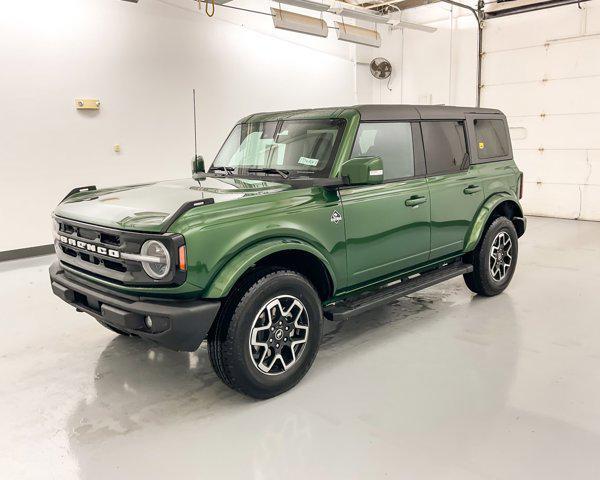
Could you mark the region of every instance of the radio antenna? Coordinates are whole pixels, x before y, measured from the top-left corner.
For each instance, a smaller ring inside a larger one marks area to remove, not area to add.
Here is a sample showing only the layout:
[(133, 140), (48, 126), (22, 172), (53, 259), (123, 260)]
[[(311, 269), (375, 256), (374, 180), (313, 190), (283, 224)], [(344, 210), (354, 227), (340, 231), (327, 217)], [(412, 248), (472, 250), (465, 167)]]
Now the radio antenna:
[(194, 157), (196, 160), (197, 156), (197, 130), (196, 109), (196, 92), (194, 87), (193, 92), (193, 104), (194, 124), (194, 153), (195, 155)]

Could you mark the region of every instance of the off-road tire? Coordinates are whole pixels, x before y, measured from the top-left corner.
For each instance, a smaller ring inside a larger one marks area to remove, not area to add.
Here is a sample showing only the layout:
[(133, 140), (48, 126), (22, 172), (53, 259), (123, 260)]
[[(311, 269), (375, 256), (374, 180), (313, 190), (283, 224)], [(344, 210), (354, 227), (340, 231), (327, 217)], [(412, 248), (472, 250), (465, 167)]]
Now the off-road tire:
[[(499, 294), (507, 288), (514, 274), (516, 268), (518, 255), (518, 238), (516, 230), (512, 221), (507, 218), (502, 216), (495, 219), (488, 227), (483, 237), (474, 251), (467, 256), (465, 260), (473, 264), (473, 272), (464, 275), (464, 279), (468, 288), (475, 293), (485, 296), (494, 296)], [(497, 237), (501, 232), (505, 232), (509, 236), (512, 247), (511, 251), (512, 257), (512, 261), (510, 266), (504, 277), (500, 280), (493, 278), (490, 266), (490, 255), (493, 243)]]
[[(208, 338), (208, 350), (211, 363), (218, 377), (228, 386), (244, 394), (259, 399), (267, 399), (278, 395), (292, 388), (301, 380), (311, 367), (320, 346), (323, 326), (323, 318), (320, 299), (313, 286), (305, 277), (294, 271), (280, 268), (272, 268), (252, 273), (242, 280), (229, 295), (220, 311)], [(273, 375), (263, 373), (253, 362), (249, 345), (251, 330), (257, 316), (266, 303), (277, 297), (289, 295), (300, 300), (305, 308), (309, 323), (306, 345), (295, 363), (286, 371)]]

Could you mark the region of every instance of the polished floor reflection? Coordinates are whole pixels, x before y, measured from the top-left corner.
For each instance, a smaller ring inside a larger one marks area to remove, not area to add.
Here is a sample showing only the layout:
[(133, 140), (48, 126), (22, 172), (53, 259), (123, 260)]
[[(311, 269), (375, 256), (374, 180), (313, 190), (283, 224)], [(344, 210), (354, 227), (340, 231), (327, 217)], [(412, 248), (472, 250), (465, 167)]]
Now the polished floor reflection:
[(521, 245), (519, 267), (511, 286), (504, 294), (488, 300), (472, 296), (460, 279), (434, 287), (345, 323), (327, 323), (327, 332), (313, 369), (298, 387), (278, 398), (261, 402), (244, 398), (221, 384), (212, 372), (204, 345), (195, 354), (176, 353), (115, 335), (60, 302), (50, 293), (47, 270), (51, 257), (0, 264), (0, 302), (2, 306), (0, 350), (0, 479), (53, 478), (113, 479), (122, 478), (244, 478), (267, 479), (325, 478), (480, 479), (598, 479), (600, 470), (600, 223), (533, 218)]

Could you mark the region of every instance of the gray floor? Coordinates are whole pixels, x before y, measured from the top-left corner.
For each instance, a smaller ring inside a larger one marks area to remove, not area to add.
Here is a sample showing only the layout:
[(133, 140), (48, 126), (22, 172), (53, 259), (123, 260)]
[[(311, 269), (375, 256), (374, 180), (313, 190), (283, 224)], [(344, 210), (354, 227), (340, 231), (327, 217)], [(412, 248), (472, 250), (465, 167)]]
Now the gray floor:
[(204, 346), (194, 354), (173, 353), (135, 340), (115, 336), (88, 317), (76, 313), (51, 295), (46, 272), (52, 257), (0, 264), (0, 303), (2, 310), (0, 349), (0, 479), (51, 478), (178, 478), (223, 478), (290, 479), (300, 478), (507, 479), (600, 478), (600, 223), (531, 218), (528, 234), (522, 239), (519, 266), (512, 284), (504, 294), (490, 300), (472, 296), (459, 279), (424, 291), (345, 324), (330, 325), (315, 366), (300, 385), (283, 396), (264, 402), (251, 401), (225, 388), (212, 373)]

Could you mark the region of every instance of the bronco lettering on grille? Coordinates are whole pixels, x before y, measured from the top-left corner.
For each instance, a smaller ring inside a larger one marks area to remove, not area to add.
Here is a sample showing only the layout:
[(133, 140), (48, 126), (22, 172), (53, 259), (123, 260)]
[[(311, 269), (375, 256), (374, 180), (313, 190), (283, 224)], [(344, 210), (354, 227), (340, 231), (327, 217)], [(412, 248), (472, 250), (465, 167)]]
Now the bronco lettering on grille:
[(120, 258), (120, 252), (117, 250), (107, 248), (102, 246), (89, 243), (78, 240), (64, 236), (65, 235), (60, 235), (58, 240), (62, 243), (70, 246), (74, 246), (78, 248), (102, 255), (108, 256), (114, 258)]

